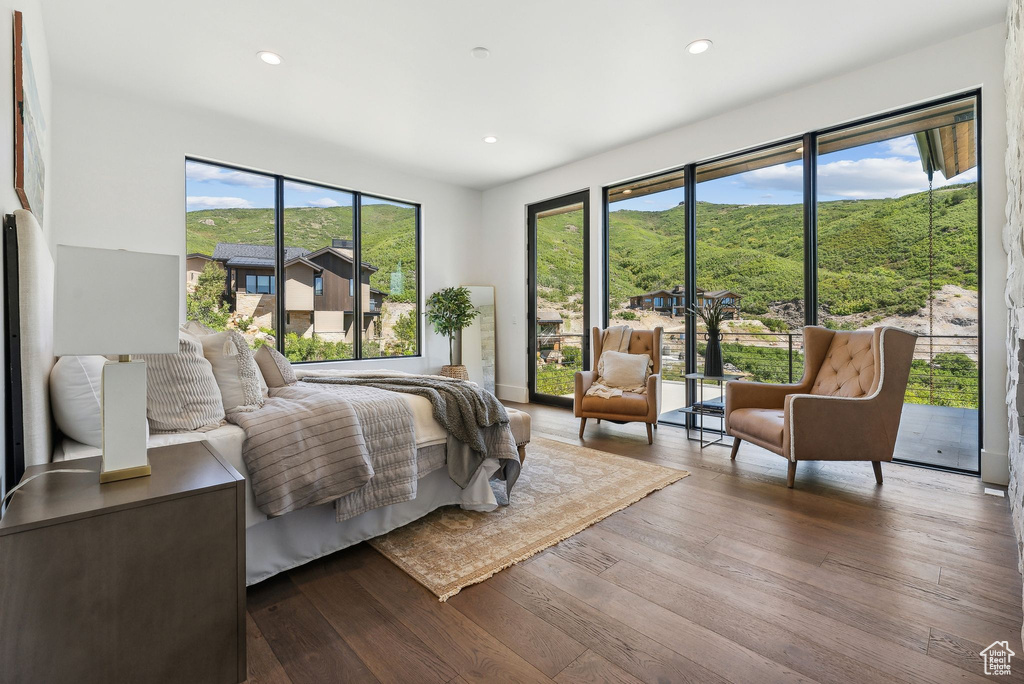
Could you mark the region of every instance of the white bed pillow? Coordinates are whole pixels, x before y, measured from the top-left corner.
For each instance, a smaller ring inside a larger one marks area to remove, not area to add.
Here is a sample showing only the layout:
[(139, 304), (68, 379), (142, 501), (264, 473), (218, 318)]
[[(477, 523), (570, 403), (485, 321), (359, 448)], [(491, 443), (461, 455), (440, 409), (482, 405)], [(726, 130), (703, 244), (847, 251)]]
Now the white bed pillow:
[(139, 356), (147, 365), (147, 415), (152, 429), (161, 432), (180, 432), (215, 427), (224, 419), (225, 413), (217, 381), (210, 363), (205, 357), (203, 347), (198, 338), (183, 331), (179, 333), (179, 351), (174, 354), (156, 354)]
[(651, 357), (647, 354), (633, 354), (610, 351), (602, 352), (600, 374), (604, 384), (610, 387), (619, 388), (636, 388), (645, 386), (648, 377), (651, 364)]
[(95, 447), (102, 446), (101, 398), (102, 369), (107, 360), (101, 356), (65, 356), (60, 358), (52, 368), (49, 378), (50, 395), (53, 417), (61, 433), (80, 443)]
[(263, 345), (255, 352), (254, 357), (267, 385), (271, 385), (276, 388), (296, 384), (297, 380), (289, 360), (275, 349), (267, 345)]
[(250, 348), (242, 335), (233, 329), (199, 337), (205, 358), (210, 362), (220, 392), (225, 413), (258, 409), (263, 405), (265, 384)]

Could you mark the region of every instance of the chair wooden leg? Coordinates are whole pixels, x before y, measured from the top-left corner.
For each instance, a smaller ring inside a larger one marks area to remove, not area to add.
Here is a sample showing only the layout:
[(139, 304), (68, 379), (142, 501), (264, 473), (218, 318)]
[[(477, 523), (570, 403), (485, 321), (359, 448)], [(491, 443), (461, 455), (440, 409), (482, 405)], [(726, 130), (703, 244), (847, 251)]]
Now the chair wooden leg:
[(883, 483), (883, 479), (881, 465), (881, 461), (871, 461), (876, 481), (876, 483), (880, 485)]
[(738, 452), (738, 450), (742, 440), (738, 437), (734, 437), (734, 440), (730, 456), (731, 460), (735, 460)]
[(585, 417), (581, 419), (579, 431), (579, 439), (583, 439), (584, 431), (587, 420)]
[(787, 483), (787, 488), (794, 488), (797, 463), (798, 462), (790, 460), (788, 464)]
[(648, 440), (649, 445), (653, 444), (653, 440), (652, 423), (646, 423), (647, 434)]
[(601, 419), (596, 419), (596, 422), (599, 426), (601, 423)]
[(658, 424), (656, 421), (653, 425), (654, 430), (657, 430), (658, 428)]

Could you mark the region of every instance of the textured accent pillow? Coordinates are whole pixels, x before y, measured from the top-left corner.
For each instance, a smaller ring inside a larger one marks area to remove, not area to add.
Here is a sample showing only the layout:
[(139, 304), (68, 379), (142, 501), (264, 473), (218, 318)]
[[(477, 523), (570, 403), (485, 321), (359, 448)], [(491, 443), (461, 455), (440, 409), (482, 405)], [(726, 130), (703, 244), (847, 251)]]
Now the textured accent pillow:
[(147, 411), (150, 427), (153, 431), (168, 432), (190, 431), (218, 425), (224, 418), (225, 414), (220, 392), (211, 365), (204, 356), (203, 346), (196, 337), (182, 331), (179, 335), (179, 351), (174, 354), (162, 354), (142, 355), (137, 357), (147, 362)]
[(242, 335), (237, 330), (228, 330), (198, 338), (202, 345), (204, 357), (210, 362), (220, 391), (225, 413), (237, 411), (250, 411), (262, 407), (264, 399), (260, 384), (261, 375), (251, 350)]
[(61, 433), (78, 442), (94, 447), (102, 447), (101, 402), (102, 371), (107, 359), (101, 356), (64, 356), (57, 361), (50, 373), (49, 380), (51, 407), (55, 422)]
[(633, 354), (608, 351), (602, 353), (601, 360), (602, 367), (600, 373), (603, 383), (609, 387), (622, 388), (637, 388), (645, 385), (651, 364), (651, 357), (647, 354)]
[(254, 357), (268, 386), (274, 388), (296, 384), (297, 379), (288, 359), (274, 348), (264, 345), (255, 352)]

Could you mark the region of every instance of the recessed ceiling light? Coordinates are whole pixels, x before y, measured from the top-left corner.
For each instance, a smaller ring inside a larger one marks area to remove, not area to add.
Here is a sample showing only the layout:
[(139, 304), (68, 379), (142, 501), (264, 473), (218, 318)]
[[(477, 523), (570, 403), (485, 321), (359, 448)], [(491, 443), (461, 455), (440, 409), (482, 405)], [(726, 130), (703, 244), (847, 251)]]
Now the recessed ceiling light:
[(485, 143), (492, 144), (498, 142), (498, 138), (496, 136), (490, 135), (491, 136), (486, 136), (482, 139)]
[(694, 55), (703, 53), (709, 50), (713, 44), (709, 39), (698, 39), (688, 44), (686, 48), (689, 53)]
[(490, 53), (488, 49), (484, 47), (474, 47), (471, 51), (472, 56), (478, 59), (486, 59)]
[(632, 193), (632, 189), (627, 188), (627, 189), (622, 190), (623, 194), (627, 194), (627, 195)]
[(264, 62), (271, 65), (278, 65), (282, 63), (283, 59), (279, 54), (268, 51), (260, 51), (256, 55)]

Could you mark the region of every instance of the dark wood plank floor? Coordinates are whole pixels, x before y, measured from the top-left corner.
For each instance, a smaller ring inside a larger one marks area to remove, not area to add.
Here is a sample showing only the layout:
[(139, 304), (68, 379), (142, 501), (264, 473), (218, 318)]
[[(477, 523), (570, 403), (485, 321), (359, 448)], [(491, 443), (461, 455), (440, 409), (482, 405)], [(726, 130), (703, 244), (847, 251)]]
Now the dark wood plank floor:
[[(1010, 681), (1024, 681), (1024, 649), (1021, 644), (1021, 584), (1006, 499), (984, 495), (980, 480), (885, 463), (885, 484), (878, 487), (867, 463), (800, 463), (795, 490), (785, 488), (786, 461), (747, 444), (733, 463), (726, 448), (699, 449), (678, 430), (662, 427), (649, 447), (643, 425), (588, 425), (585, 446), (691, 471), (692, 475), (540, 554), (464, 591), (444, 604), (364, 543), (249, 588), (248, 635), (250, 682), (378, 681), (383, 682), (775, 682), (983, 681), (980, 649), (996, 640), (1007, 640), (1018, 655)], [(534, 435), (576, 444), (577, 424), (569, 411), (531, 405)]]

